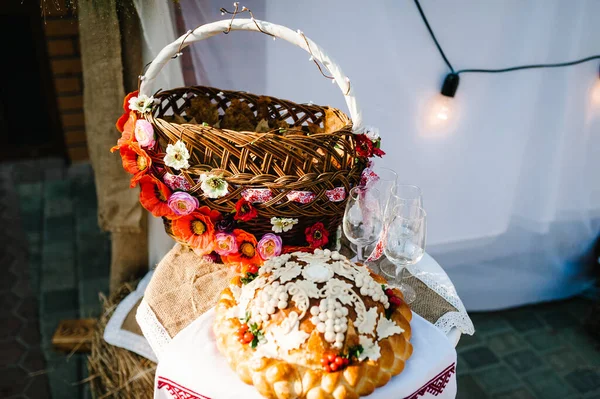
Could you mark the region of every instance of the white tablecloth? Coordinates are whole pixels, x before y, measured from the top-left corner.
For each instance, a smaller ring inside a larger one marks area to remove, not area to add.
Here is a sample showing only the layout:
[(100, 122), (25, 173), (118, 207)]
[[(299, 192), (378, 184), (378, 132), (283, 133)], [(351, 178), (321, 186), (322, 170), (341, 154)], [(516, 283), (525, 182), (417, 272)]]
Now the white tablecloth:
[[(196, 320), (174, 337), (165, 349), (157, 367), (154, 399), (172, 399), (176, 398), (197, 399), (259, 399), (263, 397), (251, 386), (244, 384), (230, 368), (225, 359), (217, 350), (212, 327), (214, 316), (214, 308)], [(455, 376), (456, 366), (456, 352), (452, 343), (440, 330), (414, 313), (411, 323), (413, 354), (406, 364), (405, 370), (386, 385), (367, 397), (371, 399), (428, 398), (455, 398), (457, 389)]]

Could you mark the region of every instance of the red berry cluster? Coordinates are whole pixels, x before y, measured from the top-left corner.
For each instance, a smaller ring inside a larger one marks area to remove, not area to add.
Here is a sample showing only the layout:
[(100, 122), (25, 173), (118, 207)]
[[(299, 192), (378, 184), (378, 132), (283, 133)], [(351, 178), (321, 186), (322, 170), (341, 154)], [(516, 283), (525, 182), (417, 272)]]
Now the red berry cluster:
[(249, 331), (249, 327), (247, 323), (243, 323), (240, 327), (237, 332), (238, 337), (238, 341), (243, 344), (249, 344), (254, 340), (255, 336), (252, 332)]
[(249, 265), (246, 271), (247, 273), (254, 274), (258, 274), (258, 271), (259, 269), (257, 265)]
[(395, 295), (395, 294), (391, 288), (388, 288), (384, 290), (389, 302), (392, 307), (397, 307), (401, 305), (401, 298)]
[(334, 353), (325, 353), (321, 359), (321, 363), (323, 367), (326, 372), (335, 372), (344, 369), (350, 362), (348, 358), (343, 356), (337, 355)]

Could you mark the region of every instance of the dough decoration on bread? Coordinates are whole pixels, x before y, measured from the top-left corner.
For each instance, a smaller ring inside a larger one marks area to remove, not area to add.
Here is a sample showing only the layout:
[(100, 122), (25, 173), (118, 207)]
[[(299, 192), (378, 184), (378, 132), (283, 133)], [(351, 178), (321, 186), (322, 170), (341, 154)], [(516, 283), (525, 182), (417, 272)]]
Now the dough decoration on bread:
[[(265, 387), (259, 383), (261, 371), (268, 364), (278, 364), (296, 367), (299, 373), (319, 372), (322, 380), (327, 375), (353, 368), (360, 370), (374, 368), (370, 373), (383, 376), (364, 387), (358, 383), (358, 378), (346, 378), (336, 383), (354, 394), (331, 396), (335, 398), (351, 398), (371, 392), (378, 386), (383, 385), (403, 369), (405, 360), (413, 353), (410, 344), (410, 310), (401, 299), (399, 292), (385, 287), (385, 280), (369, 271), (366, 267), (355, 264), (335, 251), (316, 249), (314, 254), (301, 252), (282, 255), (266, 261), (252, 279), (235, 278), (228, 289), (224, 291), (219, 302), (215, 327), (219, 349), (227, 356), (230, 364), (246, 382), (254, 384), (262, 394), (270, 398), (304, 398), (315, 378), (297, 378), (298, 385), (293, 387), (294, 395), (278, 394), (273, 384)], [(323, 399), (329, 396), (308, 396)], [(236, 340), (229, 339), (232, 331)]]

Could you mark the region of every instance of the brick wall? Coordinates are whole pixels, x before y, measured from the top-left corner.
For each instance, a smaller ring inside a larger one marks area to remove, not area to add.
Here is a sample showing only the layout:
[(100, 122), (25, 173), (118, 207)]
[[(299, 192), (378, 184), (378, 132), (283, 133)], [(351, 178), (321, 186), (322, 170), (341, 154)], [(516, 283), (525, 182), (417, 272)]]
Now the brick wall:
[(89, 159), (86, 141), (83, 107), (82, 67), (80, 58), (78, 22), (76, 12), (66, 6), (67, 0), (45, 1), (45, 31), (48, 51), (57, 98), (58, 107), (69, 158), (75, 162)]

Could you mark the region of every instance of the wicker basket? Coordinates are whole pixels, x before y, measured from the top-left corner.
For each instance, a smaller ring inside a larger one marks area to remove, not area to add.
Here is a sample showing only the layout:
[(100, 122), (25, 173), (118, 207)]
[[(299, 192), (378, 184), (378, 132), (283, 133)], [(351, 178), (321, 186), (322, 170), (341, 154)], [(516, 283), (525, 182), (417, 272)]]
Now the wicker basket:
[[(345, 96), (352, 120), (340, 110), (328, 107), (296, 103), (276, 98), (201, 86), (180, 88), (155, 93), (153, 109), (140, 115), (153, 126), (157, 144), (151, 154), (152, 174), (163, 182), (166, 176), (177, 176), (185, 181), (186, 191), (198, 199), (200, 204), (225, 215), (236, 211), (236, 205), (241, 198), (248, 199), (259, 215), (240, 224), (240, 228), (258, 238), (273, 232), (272, 218), (290, 218), (298, 220), (291, 230), (278, 232), (284, 246), (293, 249), (312, 247), (306, 235), (313, 225), (321, 222), (329, 235), (328, 246), (332, 245), (344, 212), (347, 194), (351, 188), (360, 184), (362, 174), (373, 154), (369, 149), (379, 149), (379, 140), (365, 134), (366, 130), (360, 127), (361, 118), (349, 79), (325, 52), (301, 32), (254, 19), (241, 19), (215, 22), (200, 27), (167, 46), (151, 64), (141, 82), (139, 96), (149, 96), (151, 84), (166, 62), (178, 54), (183, 47), (225, 31), (236, 30), (259, 31), (288, 41), (306, 50), (329, 70)], [(166, 146), (182, 141), (189, 152), (189, 167), (177, 170), (167, 165), (164, 159)], [(227, 182), (227, 193), (217, 198), (209, 198), (202, 190), (201, 179), (203, 175), (218, 176)], [(165, 229), (172, 237), (186, 245), (172, 228), (173, 217), (164, 217)]]

